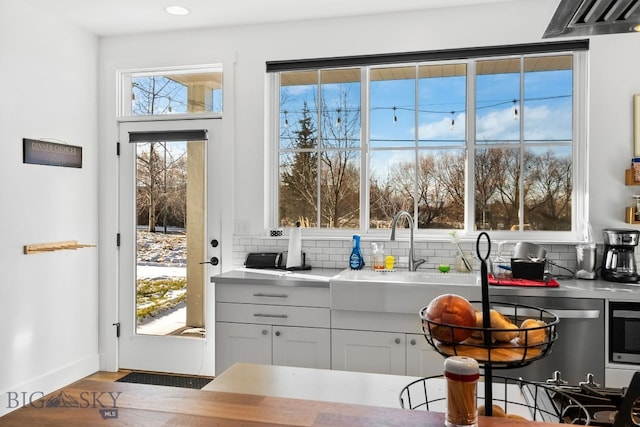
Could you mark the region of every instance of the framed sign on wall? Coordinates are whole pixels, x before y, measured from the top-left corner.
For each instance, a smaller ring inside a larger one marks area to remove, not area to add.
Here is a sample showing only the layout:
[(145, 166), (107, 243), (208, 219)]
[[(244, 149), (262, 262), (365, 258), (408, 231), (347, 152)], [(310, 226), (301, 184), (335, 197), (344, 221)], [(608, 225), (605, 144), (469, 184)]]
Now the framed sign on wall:
[(82, 147), (46, 141), (23, 138), (23, 163), (57, 166), (77, 168), (82, 168)]

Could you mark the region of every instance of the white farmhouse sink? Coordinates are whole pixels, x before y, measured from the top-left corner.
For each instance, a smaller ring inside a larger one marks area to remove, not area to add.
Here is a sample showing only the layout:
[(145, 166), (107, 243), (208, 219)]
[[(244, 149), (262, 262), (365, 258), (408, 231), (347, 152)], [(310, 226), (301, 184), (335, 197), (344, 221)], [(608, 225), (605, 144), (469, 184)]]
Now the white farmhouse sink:
[(478, 273), (442, 273), (434, 271), (420, 271), (412, 272), (405, 270), (389, 272), (376, 272), (367, 269), (356, 271), (346, 270), (330, 279), (331, 299), (331, 308), (337, 310), (349, 310), (415, 314), (437, 296), (448, 293), (458, 294), (470, 300), (481, 300), (480, 278)]
[(452, 285), (479, 285), (479, 275), (475, 273), (460, 273), (454, 272), (442, 273), (438, 271), (419, 270), (415, 271), (402, 270), (386, 271), (377, 272), (377, 271), (365, 269), (366, 270), (345, 270), (336, 277), (337, 280), (346, 281), (356, 281), (366, 283), (387, 283), (410, 284), (439, 285), (449, 284)]

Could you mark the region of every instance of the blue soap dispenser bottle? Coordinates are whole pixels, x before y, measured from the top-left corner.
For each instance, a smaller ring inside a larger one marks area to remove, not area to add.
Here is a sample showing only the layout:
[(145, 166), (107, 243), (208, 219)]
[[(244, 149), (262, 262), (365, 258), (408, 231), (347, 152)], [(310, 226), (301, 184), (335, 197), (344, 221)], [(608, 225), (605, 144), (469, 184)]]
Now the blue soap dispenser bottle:
[(352, 249), (351, 254), (349, 260), (349, 265), (352, 270), (361, 270), (365, 264), (360, 245), (360, 235), (355, 234), (357, 235), (353, 235), (352, 244)]

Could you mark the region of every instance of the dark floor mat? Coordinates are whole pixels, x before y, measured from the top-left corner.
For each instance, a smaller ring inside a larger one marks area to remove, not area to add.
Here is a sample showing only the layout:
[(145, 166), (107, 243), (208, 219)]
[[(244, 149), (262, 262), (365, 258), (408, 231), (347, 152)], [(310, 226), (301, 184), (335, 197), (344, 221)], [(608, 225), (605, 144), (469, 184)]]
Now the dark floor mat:
[(137, 383), (144, 384), (167, 386), (197, 389), (200, 389), (213, 380), (211, 378), (174, 375), (170, 375), (138, 372), (132, 372), (117, 380), (119, 382)]

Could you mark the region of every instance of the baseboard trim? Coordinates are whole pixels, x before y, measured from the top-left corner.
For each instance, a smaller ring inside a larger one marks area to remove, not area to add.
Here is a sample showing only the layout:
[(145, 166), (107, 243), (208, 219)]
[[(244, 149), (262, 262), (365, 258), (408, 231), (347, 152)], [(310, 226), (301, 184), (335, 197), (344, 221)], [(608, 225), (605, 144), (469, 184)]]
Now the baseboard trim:
[(97, 353), (71, 363), (58, 369), (0, 391), (0, 416), (7, 414), (25, 405), (29, 405), (31, 397), (34, 400), (70, 384), (96, 372), (99, 370), (99, 356)]

